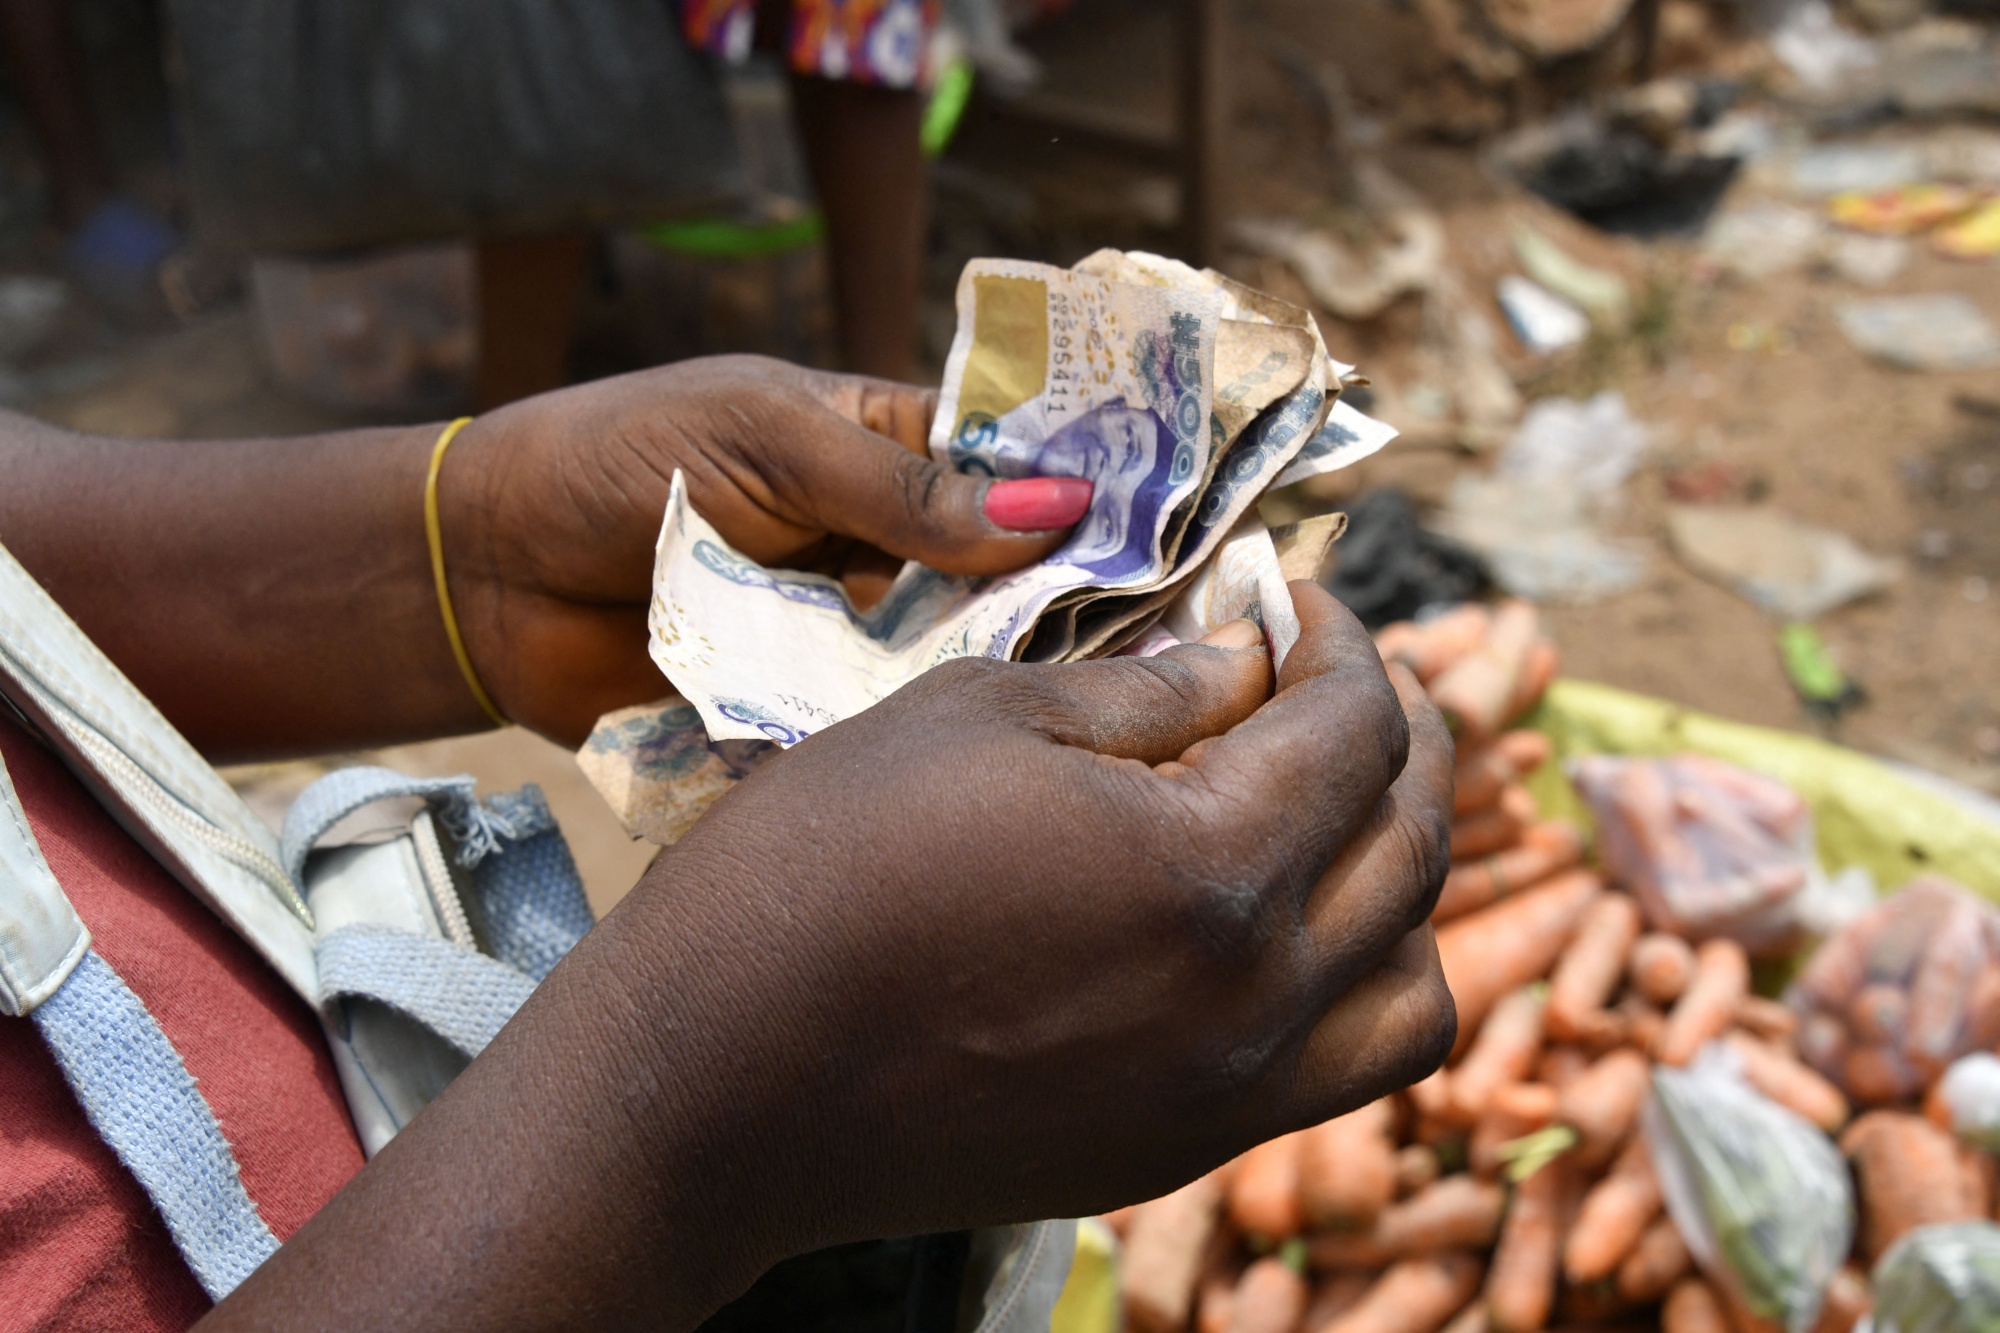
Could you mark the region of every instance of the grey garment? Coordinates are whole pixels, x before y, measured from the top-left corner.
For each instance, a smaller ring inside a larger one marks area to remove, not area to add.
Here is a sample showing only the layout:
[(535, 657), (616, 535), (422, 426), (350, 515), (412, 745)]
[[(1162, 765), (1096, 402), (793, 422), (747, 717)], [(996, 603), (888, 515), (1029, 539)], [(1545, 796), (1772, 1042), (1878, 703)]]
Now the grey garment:
[(198, 240), (220, 248), (268, 253), (323, 251), (444, 236), (570, 232), (658, 218), (737, 194), (740, 184), (735, 146), (714, 70), (681, 37), (671, 0), (596, 0), (581, 6), (502, 0), (168, 0), (170, 69), (187, 157), (189, 201)]

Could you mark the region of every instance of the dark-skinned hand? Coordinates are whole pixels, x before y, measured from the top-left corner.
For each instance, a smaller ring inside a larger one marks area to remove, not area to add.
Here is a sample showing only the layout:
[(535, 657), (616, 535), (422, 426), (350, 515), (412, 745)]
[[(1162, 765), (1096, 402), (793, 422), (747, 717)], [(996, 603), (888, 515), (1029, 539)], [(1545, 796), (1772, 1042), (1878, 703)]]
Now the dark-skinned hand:
[[(1158, 656), (1047, 667), (966, 659), (939, 667), (869, 711), (818, 733), (726, 795), (548, 979), (482, 1057), (213, 1316), (212, 1327), (551, 1328), (690, 1327), (780, 1257), (844, 1240), (1090, 1212), (1166, 1191), (1261, 1140), (1345, 1112), (1429, 1072), (1451, 1046), (1456, 1026), (1426, 919), (1446, 868), (1453, 760), (1450, 736), (1411, 676), (1383, 666), (1362, 626), (1315, 585), (1292, 585), (1304, 632), (1274, 685), (1262, 647), (1180, 646)], [(1241, 623), (1218, 632), (1222, 644), (1258, 639)]]

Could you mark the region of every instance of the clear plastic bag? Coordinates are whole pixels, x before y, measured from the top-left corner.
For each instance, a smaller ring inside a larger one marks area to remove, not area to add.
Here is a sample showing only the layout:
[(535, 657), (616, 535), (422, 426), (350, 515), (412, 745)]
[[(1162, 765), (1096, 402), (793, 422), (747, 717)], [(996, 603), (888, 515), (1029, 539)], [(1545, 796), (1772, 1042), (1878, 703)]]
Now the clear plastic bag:
[(1873, 1276), (1875, 1303), (1873, 1311), (1857, 1328), (1857, 1333), (1989, 1333), (2000, 1328), (2000, 1227), (1986, 1220), (1936, 1225), (1913, 1230), (1892, 1246), (1876, 1265)]
[(1727, 935), (1757, 954), (1785, 952), (1839, 919), (1846, 886), (1827, 880), (1817, 863), (1811, 810), (1795, 792), (1770, 778), (1703, 755), (1686, 753), (1664, 758), (1624, 758), (1591, 754), (1572, 761), (1571, 776), (1598, 821), (1600, 854), (1607, 870), (1637, 896), (1653, 927), (1696, 939)]
[(1954, 1061), (1935, 1085), (1930, 1096), (1936, 1100), (1938, 1113), (1934, 1118), (1943, 1120), (1961, 1140), (1990, 1152), (2000, 1152), (2000, 1058), (1989, 1052), (1979, 1051)]
[(1722, 1047), (1712, 1044), (1685, 1071), (1662, 1066), (1654, 1070), (1654, 1093), (1645, 1111), (1645, 1128), (1668, 1212), (1698, 1264), (1754, 1315), (1781, 1323), (1792, 1333), (1805, 1333), (1818, 1317), (1828, 1284), (1848, 1254), (1855, 1232), (1855, 1203), (1848, 1169), (1836, 1145), (1816, 1125), (1760, 1095), (1739, 1078)]
[(1926, 875), (1861, 914), (1821, 944), (1788, 990), (1786, 1000), (1804, 1016), (1798, 1040), (1802, 1055), (1862, 1104), (1880, 1105), (1917, 1096), (1957, 1058), (2000, 1042), (2000, 910), (1950, 880)]

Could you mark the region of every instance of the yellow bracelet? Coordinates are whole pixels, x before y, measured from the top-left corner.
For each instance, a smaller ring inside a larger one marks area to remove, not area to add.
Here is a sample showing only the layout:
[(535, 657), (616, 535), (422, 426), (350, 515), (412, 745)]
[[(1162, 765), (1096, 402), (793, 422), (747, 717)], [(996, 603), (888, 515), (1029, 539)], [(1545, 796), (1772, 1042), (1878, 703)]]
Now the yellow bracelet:
[(474, 698), (497, 726), (510, 726), (509, 720), (498, 708), (482, 684), (463, 641), (449, 592), (443, 553), (437, 495), (438, 483), (445, 452), (462, 428), (471, 422), (470, 416), (452, 421), (440, 434), (432, 451), (424, 492), (424, 516), (432, 570), (444, 627), (457, 662)]

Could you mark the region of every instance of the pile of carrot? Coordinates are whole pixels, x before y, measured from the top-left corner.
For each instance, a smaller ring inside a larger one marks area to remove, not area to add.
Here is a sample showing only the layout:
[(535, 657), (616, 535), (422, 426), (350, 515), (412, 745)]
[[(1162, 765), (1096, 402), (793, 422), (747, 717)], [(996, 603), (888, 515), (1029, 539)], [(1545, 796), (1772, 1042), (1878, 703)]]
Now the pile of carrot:
[(1671, 1333), (1774, 1333), (1695, 1263), (1665, 1204), (1641, 1120), (1656, 1064), (1684, 1066), (1711, 1041), (1731, 1048), (1746, 1083), (1839, 1140), (1854, 1167), (1862, 1217), (1854, 1255), (1829, 1284), (1817, 1333), (1846, 1333), (1870, 1307), (1865, 1267), (1905, 1230), (1932, 1222), (1989, 1216), (1996, 1200), (1994, 1164), (1909, 1107), (1874, 1110), (1854, 1121), (1843, 1089), (1800, 1057), (1801, 1012), (1752, 992), (1748, 954), (1729, 938), (1695, 941), (1649, 927), (1637, 900), (1585, 865), (1586, 842), (1575, 825), (1540, 819), (1522, 781), (1550, 756), (1540, 733), (1510, 729), (1537, 704), (1559, 664), (1530, 604), (1463, 607), (1423, 624), (1393, 624), (1377, 636), (1383, 656), (1409, 665), (1451, 721), (1459, 744), (1452, 867), (1433, 917), (1439, 954), (1459, 1012), (1459, 1040), (1445, 1067), (1412, 1087), (1327, 1123), (1274, 1139), (1165, 1197), (1119, 1210), (1103, 1219), (1122, 1240), (1120, 1275), (1127, 1333), (1527, 1333), (1537, 1330), (1664, 1326)]

